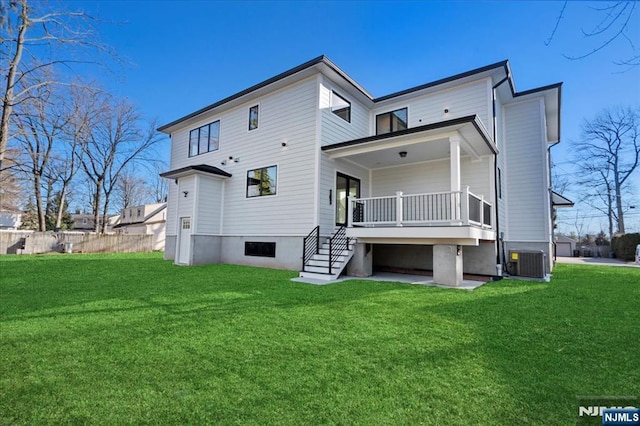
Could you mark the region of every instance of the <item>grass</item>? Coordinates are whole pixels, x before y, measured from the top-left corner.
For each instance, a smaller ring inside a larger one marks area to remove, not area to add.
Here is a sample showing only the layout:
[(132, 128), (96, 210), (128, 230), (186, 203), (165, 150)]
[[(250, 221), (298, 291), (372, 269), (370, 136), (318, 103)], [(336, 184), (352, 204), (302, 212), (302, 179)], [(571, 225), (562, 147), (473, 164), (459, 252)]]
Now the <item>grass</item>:
[(639, 269), (559, 264), (551, 283), (502, 280), (470, 292), (404, 284), (356, 281), (320, 287), (291, 282), (294, 272), (225, 265), (179, 268), (153, 254), (125, 255), (1, 256), (0, 264), (0, 424), (504, 424), (576, 424), (577, 395), (640, 395), (640, 314), (640, 273)]

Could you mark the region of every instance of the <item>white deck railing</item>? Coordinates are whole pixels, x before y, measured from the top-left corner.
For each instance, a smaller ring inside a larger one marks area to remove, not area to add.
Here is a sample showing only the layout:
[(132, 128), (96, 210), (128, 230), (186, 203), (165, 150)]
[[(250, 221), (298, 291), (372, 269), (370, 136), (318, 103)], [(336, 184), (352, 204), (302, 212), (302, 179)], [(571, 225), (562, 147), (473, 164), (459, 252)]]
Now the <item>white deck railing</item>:
[(376, 226), (380, 227), (389, 226), (472, 225), (491, 228), (492, 205), (481, 197), (470, 192), (468, 187), (464, 187), (462, 191), (456, 191), (418, 194), (404, 194), (398, 191), (395, 196), (360, 198), (349, 197), (348, 205), (348, 227), (359, 226)]

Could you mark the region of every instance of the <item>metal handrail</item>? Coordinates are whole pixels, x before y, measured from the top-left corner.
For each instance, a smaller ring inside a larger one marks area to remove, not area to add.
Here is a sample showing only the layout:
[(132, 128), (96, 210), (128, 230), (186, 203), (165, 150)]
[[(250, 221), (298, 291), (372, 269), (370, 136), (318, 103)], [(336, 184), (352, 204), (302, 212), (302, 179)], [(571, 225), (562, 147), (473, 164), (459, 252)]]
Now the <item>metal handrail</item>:
[(307, 263), (314, 255), (319, 253), (320, 243), (320, 226), (318, 225), (304, 238), (303, 243), (303, 261), (302, 270), (305, 271), (305, 267)]
[(332, 269), (334, 265), (339, 262), (339, 257), (341, 253), (349, 249), (349, 237), (346, 236), (346, 226), (341, 226), (334, 234), (329, 240), (329, 274), (332, 274)]

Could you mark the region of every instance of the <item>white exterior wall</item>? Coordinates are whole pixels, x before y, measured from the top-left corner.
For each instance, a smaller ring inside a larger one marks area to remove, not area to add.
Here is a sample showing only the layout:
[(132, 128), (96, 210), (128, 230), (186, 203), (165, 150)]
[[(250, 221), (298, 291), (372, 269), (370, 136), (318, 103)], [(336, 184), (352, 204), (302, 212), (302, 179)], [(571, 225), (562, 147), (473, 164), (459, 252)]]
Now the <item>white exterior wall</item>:
[[(368, 109), (353, 98), (345, 91), (336, 86), (327, 78), (321, 77), (319, 87), (319, 122), (320, 126), (319, 133), (320, 146), (329, 145), (368, 136), (370, 127), (370, 113)], [(361, 195), (369, 194), (369, 170), (342, 160), (333, 160), (319, 150), (320, 164), (318, 194), (318, 221), (323, 235), (328, 235), (335, 227), (336, 195), (336, 176), (338, 172), (357, 178), (361, 180)], [(351, 102), (351, 122), (346, 121), (331, 112), (331, 97), (334, 90), (341, 96)], [(332, 199), (329, 201), (330, 194)]]
[[(425, 94), (408, 100), (384, 102), (383, 106), (373, 109), (372, 113), (371, 134), (375, 134), (375, 115), (401, 108), (408, 107), (408, 127), (415, 127), (437, 122), (477, 114), (487, 129), (491, 128), (492, 112), (489, 108), (490, 104), (487, 100), (487, 82), (491, 79), (485, 78), (480, 80), (451, 88)], [(448, 114), (443, 113), (445, 108), (449, 110)]]
[(198, 174), (197, 209), (198, 222), (194, 224), (194, 233), (204, 235), (220, 235), (221, 227), (222, 207), (223, 197), (222, 197), (224, 181), (219, 178), (211, 178)]
[[(222, 235), (306, 235), (314, 225), (314, 194), (316, 147), (317, 78), (311, 77), (232, 109), (215, 114), (208, 114), (206, 118), (172, 133), (171, 165), (170, 169), (174, 170), (191, 165), (208, 164), (222, 169), (232, 174), (231, 178), (225, 180), (222, 218)], [(277, 165), (277, 195), (250, 198), (246, 198), (246, 178), (248, 170)], [(189, 131), (220, 119), (219, 150), (188, 158)], [(181, 205), (180, 192), (170, 190), (169, 197), (168, 235), (175, 235), (177, 221), (183, 212), (173, 212), (176, 197)], [(249, 107), (259, 104), (259, 128), (248, 132)], [(208, 233), (219, 212), (203, 209), (198, 211), (198, 224), (207, 220), (202, 214), (211, 216), (204, 228)], [(237, 163), (228, 158), (240, 159)], [(210, 202), (208, 207), (216, 208)]]
[(546, 138), (543, 130), (544, 120), (542, 99), (535, 99), (530, 101), (506, 105), (504, 109), (505, 122), (504, 126), (506, 147), (506, 169), (503, 173), (503, 182), (507, 195), (507, 219), (504, 228), (506, 241), (533, 242), (550, 242), (550, 224), (548, 182), (548, 170), (546, 160)]
[[(173, 219), (177, 221), (182, 217), (190, 217), (192, 225), (195, 220), (195, 207), (196, 193), (195, 189), (196, 185), (196, 176), (189, 176), (191, 177), (186, 177), (179, 180), (178, 188), (177, 201), (178, 208), (177, 209), (177, 217)], [(183, 196), (185, 191), (187, 192), (187, 197)]]
[(175, 182), (174, 179), (170, 179), (168, 185), (167, 203), (166, 216), (166, 235), (176, 236), (177, 232), (178, 202), (178, 186)]
[[(393, 196), (398, 191), (402, 191), (406, 194), (414, 194), (450, 191), (450, 163), (448, 159), (438, 160), (373, 170), (372, 175), (372, 196)], [(477, 195), (484, 195), (486, 200), (493, 202), (493, 192), (491, 184), (492, 165), (490, 157), (485, 157), (480, 161), (474, 162), (468, 157), (461, 157), (461, 180), (462, 186), (469, 186), (471, 192)]]

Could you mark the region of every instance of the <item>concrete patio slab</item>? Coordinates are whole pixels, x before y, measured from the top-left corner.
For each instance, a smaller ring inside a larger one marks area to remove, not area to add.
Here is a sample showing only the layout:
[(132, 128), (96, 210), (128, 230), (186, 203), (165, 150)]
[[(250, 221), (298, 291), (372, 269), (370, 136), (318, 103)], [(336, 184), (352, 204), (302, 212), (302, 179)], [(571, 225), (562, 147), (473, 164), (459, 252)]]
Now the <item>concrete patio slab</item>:
[(405, 283), (420, 285), (432, 286), (451, 289), (473, 290), (481, 286), (486, 283), (485, 281), (463, 280), (461, 285), (457, 287), (448, 286), (435, 283), (431, 277), (423, 275), (414, 275), (385, 272), (377, 272), (373, 276), (361, 278), (345, 276), (333, 281), (328, 281), (304, 278), (293, 278), (292, 281), (310, 284), (319, 285), (333, 284), (351, 280), (360, 280), (379, 281)]

